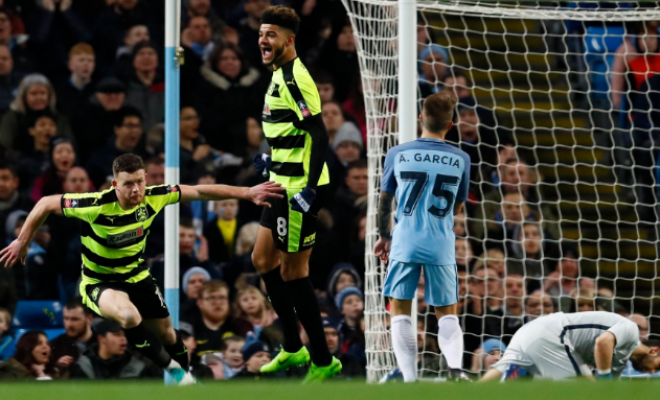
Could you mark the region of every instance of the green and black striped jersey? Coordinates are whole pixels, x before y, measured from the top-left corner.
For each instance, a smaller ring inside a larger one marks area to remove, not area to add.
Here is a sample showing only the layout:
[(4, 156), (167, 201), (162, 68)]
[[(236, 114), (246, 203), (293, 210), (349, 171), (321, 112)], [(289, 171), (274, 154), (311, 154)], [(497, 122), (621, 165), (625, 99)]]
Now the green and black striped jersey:
[(63, 195), (61, 203), (63, 214), (67, 217), (77, 218), (85, 222), (81, 234), (82, 247), (83, 283), (96, 283), (110, 281), (121, 281), (131, 283), (136, 283), (150, 276), (149, 271), (143, 256), (150, 227), (156, 215), (167, 205), (180, 201), (180, 188), (176, 186), (163, 185), (161, 186), (147, 187), (142, 203), (133, 209), (124, 210), (120, 207), (114, 187), (102, 192)]
[[(311, 76), (301, 61), (297, 58), (273, 72), (271, 83), (266, 94), (262, 117), (264, 133), (272, 151), (271, 181), (279, 183), (287, 189), (301, 189), (307, 186), (310, 169), (312, 146), (312, 137), (301, 123), (306, 119), (321, 113), (321, 103), (317, 88)], [(318, 181), (318, 186), (329, 184), (329, 174), (327, 165), (323, 164), (323, 169)]]

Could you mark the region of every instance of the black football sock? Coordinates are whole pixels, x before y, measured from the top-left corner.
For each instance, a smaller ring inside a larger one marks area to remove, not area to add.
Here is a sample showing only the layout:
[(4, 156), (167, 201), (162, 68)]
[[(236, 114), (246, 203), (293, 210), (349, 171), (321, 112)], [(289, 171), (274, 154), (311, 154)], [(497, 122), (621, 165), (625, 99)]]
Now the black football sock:
[(144, 323), (141, 323), (137, 326), (130, 329), (125, 329), (125, 334), (129, 342), (140, 352), (152, 361), (158, 366), (164, 369), (167, 368), (172, 360), (172, 358), (164, 348), (154, 333), (144, 327)]
[(303, 346), (299, 335), (298, 320), (296, 316), (296, 312), (285, 282), (282, 280), (280, 266), (266, 273), (261, 275), (267, 290), (269, 299), (282, 324), (284, 336), (284, 340), (283, 347), (286, 352), (294, 353), (300, 350)]
[(176, 334), (176, 343), (172, 345), (164, 345), (163, 347), (171, 357), (173, 359), (179, 363), (185, 371), (189, 371), (189, 358), (188, 351), (185, 345), (184, 345), (181, 333), (177, 330), (175, 330)]
[(307, 277), (286, 282), (287, 286), (292, 297), (296, 312), (298, 318), (302, 324), (309, 338), (312, 352), (312, 359), (315, 365), (320, 366), (326, 366), (331, 363), (332, 357), (328, 349), (325, 334), (318, 304), (318, 300), (310, 279)]

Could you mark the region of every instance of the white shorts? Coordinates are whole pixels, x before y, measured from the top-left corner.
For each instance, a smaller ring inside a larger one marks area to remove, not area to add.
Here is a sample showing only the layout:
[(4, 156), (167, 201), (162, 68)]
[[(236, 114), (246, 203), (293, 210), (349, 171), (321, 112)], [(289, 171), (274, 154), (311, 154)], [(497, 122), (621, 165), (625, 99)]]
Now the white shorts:
[(534, 378), (558, 380), (582, 376), (592, 376), (591, 369), (573, 349), (571, 345), (561, 338), (562, 328), (558, 321), (536, 320), (525, 325), (516, 332), (501, 359), (493, 367), (504, 373), (511, 364), (519, 365), (528, 371)]

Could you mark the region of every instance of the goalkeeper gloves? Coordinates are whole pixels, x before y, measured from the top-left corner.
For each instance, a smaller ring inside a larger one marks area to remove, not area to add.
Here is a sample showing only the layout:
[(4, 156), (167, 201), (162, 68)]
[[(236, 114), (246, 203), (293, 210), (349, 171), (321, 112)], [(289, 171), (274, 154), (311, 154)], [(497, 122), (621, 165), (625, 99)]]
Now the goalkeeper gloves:
[(258, 154), (253, 157), (253, 163), (258, 173), (261, 173), (264, 177), (269, 178), (270, 169), (272, 164), (271, 157), (266, 154)]
[(290, 203), (292, 206), (292, 210), (302, 213), (305, 213), (309, 211), (312, 204), (315, 199), (316, 195), (314, 191), (307, 187), (300, 192), (295, 195), (291, 198)]

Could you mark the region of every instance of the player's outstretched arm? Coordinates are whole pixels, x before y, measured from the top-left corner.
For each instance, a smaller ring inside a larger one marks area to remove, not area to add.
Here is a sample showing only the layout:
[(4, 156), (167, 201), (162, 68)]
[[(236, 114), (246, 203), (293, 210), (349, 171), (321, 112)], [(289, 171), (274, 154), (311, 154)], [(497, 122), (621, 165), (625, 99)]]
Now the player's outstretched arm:
[(266, 202), (270, 198), (283, 198), (282, 194), (285, 190), (280, 184), (272, 182), (268, 182), (252, 187), (240, 187), (224, 185), (199, 185), (193, 186), (181, 185), (181, 202), (199, 201), (222, 200), (234, 198), (246, 200), (254, 202), (256, 205), (270, 207), (270, 203)]
[(391, 240), (391, 228), (390, 230), (392, 205), (394, 194), (383, 191), (381, 191), (379, 204), (378, 215), (379, 240), (377, 242), (374, 248), (374, 254), (384, 262), (388, 262), (388, 255), (390, 250)]
[(611, 379), (612, 375), (611, 369), (612, 367), (612, 361), (615, 345), (616, 347), (616, 339), (614, 334), (610, 332), (605, 332), (596, 339), (594, 350), (594, 358), (599, 378)]
[(30, 242), (37, 231), (51, 213), (62, 215), (61, 203), (62, 199), (62, 195), (54, 195), (43, 197), (35, 206), (29, 214), (17, 239), (16, 239), (0, 252), (0, 262), (4, 263), (5, 267), (11, 267), (18, 261), (24, 264), (26, 256), (28, 252)]

